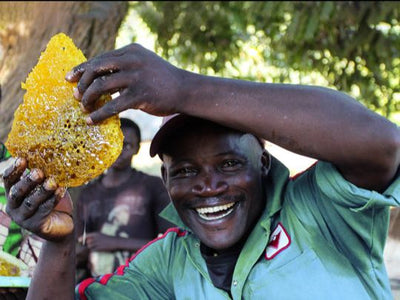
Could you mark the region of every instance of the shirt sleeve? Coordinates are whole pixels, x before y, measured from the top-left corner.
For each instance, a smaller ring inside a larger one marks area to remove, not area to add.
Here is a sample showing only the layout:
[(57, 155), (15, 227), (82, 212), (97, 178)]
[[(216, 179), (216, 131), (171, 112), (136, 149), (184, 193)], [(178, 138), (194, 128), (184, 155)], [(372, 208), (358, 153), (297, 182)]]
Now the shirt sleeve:
[(170, 263), (173, 259), (175, 253), (171, 244), (175, 243), (175, 237), (179, 234), (175, 231), (169, 231), (162, 236), (149, 243), (140, 250), (127, 261), (126, 265), (122, 265), (113, 273), (93, 278), (86, 279), (77, 285), (75, 289), (75, 299), (83, 299), (87, 300), (92, 299), (102, 299), (106, 300), (113, 299), (123, 300), (134, 299), (173, 299), (174, 297), (171, 289), (172, 283), (169, 274), (172, 272)]
[(102, 299), (106, 300), (115, 299), (121, 300), (142, 299), (171, 299), (158, 282), (137, 270), (130, 269), (122, 276), (108, 274), (97, 278), (86, 279), (77, 286), (75, 290), (75, 299), (89, 300), (94, 299), (98, 300)]
[(346, 207), (355, 212), (359, 211), (368, 210), (368, 208), (382, 208), (390, 206), (400, 206), (400, 177), (398, 173), (391, 184), (382, 194), (372, 190), (363, 189), (358, 187), (344, 179), (342, 175), (338, 171), (331, 163), (320, 162), (316, 165), (315, 176), (318, 186), (322, 194), (326, 197), (331, 197), (336, 203), (338, 205)]
[(389, 223), (390, 206), (400, 206), (400, 179), (398, 175), (389, 187), (382, 193), (357, 187), (345, 179), (332, 164), (320, 161), (306, 172), (288, 184), (287, 200), (296, 217), (312, 232), (322, 235), (322, 239), (333, 247), (337, 249), (363, 270), (369, 270), (377, 264), (381, 264), (383, 259), (383, 252), (386, 240)]

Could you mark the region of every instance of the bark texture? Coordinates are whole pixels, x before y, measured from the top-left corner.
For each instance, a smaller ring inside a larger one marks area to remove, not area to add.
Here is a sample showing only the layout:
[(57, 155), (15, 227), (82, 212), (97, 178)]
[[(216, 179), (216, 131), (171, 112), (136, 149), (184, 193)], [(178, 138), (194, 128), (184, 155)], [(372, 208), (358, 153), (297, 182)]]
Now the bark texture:
[(10, 131), (15, 110), (22, 101), (24, 92), (21, 88), (21, 83), (36, 64), (41, 53), (52, 36), (62, 31), (72, 38), (77, 47), (81, 49), (86, 57), (90, 58), (103, 52), (114, 49), (116, 36), (128, 9), (128, 2), (75, 1), (67, 2), (25, 2), (9, 1), (0, 3), (0, 88), (0, 141), (5, 142)]

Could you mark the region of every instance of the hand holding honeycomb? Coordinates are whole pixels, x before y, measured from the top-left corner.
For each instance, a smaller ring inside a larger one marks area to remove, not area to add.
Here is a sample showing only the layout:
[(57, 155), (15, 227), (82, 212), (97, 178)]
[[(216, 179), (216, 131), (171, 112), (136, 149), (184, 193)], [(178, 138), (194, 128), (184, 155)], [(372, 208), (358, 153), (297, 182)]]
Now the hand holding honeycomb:
[[(66, 82), (65, 76), (72, 68), (87, 60), (82, 52), (76, 47), (71, 39), (62, 32), (52, 37), (45, 50), (41, 55), (37, 64), (29, 74), (22, 88), (26, 90), (23, 101), (15, 112), (12, 127), (5, 145), (13, 157), (22, 157), (27, 159), (29, 169), (38, 168), (42, 170), (46, 177), (52, 177), (59, 186), (64, 187), (79, 186), (98, 176), (116, 160), (122, 150), (123, 136), (120, 126), (119, 116), (115, 116), (95, 125), (87, 125), (85, 120), (88, 114), (81, 111), (79, 102), (73, 97), (73, 90), (77, 83)], [(111, 100), (111, 96), (103, 97), (101, 105)]]

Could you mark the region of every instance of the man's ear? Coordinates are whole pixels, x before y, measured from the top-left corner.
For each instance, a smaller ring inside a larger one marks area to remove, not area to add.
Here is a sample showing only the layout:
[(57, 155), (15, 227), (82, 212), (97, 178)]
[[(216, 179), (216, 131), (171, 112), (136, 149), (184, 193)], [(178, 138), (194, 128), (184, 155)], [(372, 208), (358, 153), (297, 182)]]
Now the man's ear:
[(140, 143), (137, 143), (134, 149), (133, 154), (133, 155), (137, 155), (139, 153), (140, 147)]
[(270, 153), (266, 150), (263, 150), (262, 157), (261, 155), (262, 169), (262, 174), (265, 178), (267, 176), (270, 170), (272, 161), (271, 162), (271, 157)]

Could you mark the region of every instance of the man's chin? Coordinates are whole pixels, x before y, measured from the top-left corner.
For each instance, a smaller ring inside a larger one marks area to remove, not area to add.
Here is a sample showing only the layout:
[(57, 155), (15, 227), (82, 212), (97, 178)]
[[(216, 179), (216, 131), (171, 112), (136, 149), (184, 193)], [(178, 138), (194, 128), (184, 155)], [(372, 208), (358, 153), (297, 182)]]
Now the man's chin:
[(208, 247), (218, 251), (229, 249), (237, 244), (241, 241), (242, 236), (237, 235), (237, 232), (226, 231), (224, 232), (218, 232), (218, 234), (206, 235), (201, 236), (200, 239), (204, 245), (205, 244)]
[(235, 212), (227, 218), (222, 219), (208, 222), (206, 222), (200, 218), (196, 215), (192, 218), (190, 223), (192, 223), (187, 226), (193, 225), (192, 230), (207, 247), (217, 250), (222, 250), (227, 249), (233, 246), (243, 239), (245, 229), (242, 222), (237, 221), (240, 219), (236, 212)]

